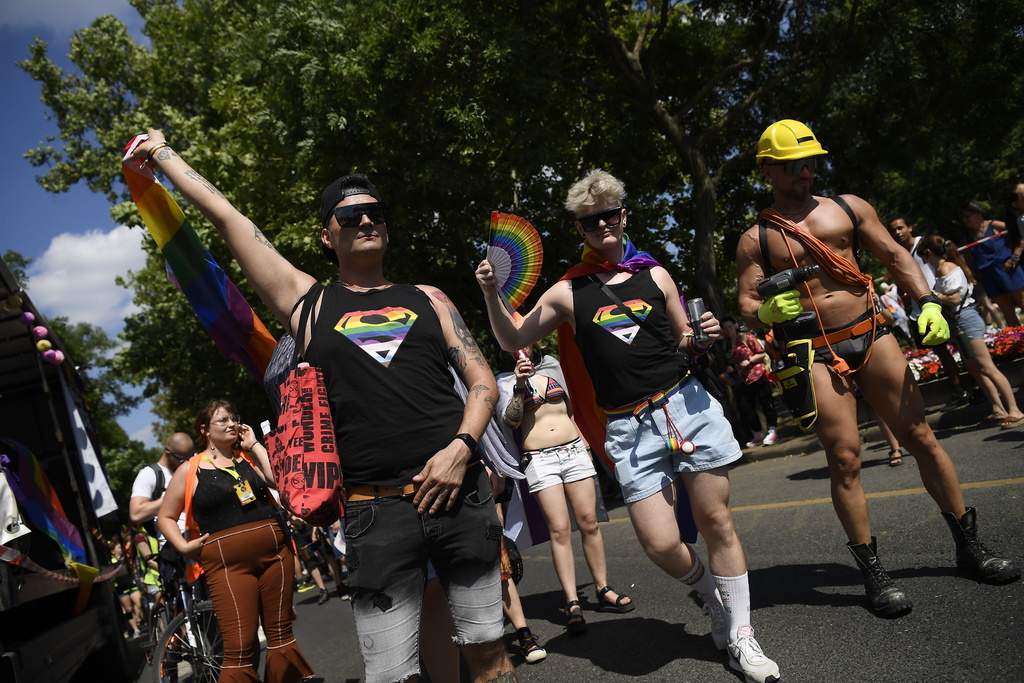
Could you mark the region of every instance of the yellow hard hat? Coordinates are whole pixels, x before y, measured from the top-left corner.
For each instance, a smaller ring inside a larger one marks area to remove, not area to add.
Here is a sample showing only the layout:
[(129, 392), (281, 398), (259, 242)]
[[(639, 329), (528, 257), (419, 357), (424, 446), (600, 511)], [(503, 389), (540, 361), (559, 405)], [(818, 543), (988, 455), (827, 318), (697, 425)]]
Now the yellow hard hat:
[(785, 119), (770, 125), (761, 136), (758, 142), (756, 161), (761, 162), (768, 160), (786, 161), (827, 154), (827, 151), (823, 149), (813, 133), (804, 123), (790, 119)]

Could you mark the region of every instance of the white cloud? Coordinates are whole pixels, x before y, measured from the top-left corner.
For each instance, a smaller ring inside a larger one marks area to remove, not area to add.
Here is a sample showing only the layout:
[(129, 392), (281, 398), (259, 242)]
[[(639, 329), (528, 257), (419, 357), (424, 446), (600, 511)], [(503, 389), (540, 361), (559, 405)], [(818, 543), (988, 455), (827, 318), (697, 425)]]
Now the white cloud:
[(89, 25), (96, 17), (106, 14), (113, 14), (130, 26), (139, 21), (138, 12), (125, 0), (0, 0), (0, 26), (18, 30), (37, 32), (50, 32), (59, 37), (68, 37), (75, 31)]
[(119, 226), (108, 232), (96, 230), (78, 234), (64, 233), (54, 238), (43, 255), (29, 267), (29, 292), (33, 302), (46, 317), (65, 316), (72, 322), (86, 322), (102, 328), (112, 337), (122, 330), (124, 318), (136, 310), (131, 301), (132, 292), (117, 285), (114, 278), (143, 267), (147, 258), (141, 246), (146, 235), (142, 229)]
[(133, 414), (121, 419), (120, 423), (123, 428), (127, 430), (134, 427), (130, 422), (146, 421), (145, 426), (137, 429), (129, 434), (130, 439), (142, 442), (146, 448), (153, 448), (161, 445), (153, 432), (152, 428), (152, 424), (155, 419), (154, 415), (144, 410), (138, 410)]

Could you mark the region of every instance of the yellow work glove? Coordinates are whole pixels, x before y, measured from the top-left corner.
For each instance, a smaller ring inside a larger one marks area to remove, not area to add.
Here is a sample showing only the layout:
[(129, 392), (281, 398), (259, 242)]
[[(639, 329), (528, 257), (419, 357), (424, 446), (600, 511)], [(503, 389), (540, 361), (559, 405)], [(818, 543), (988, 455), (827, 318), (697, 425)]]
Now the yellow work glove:
[(757, 316), (760, 321), (767, 324), (780, 323), (795, 317), (803, 311), (800, 301), (800, 292), (794, 289), (773, 295), (767, 298), (757, 311)]
[(950, 333), (948, 325), (942, 314), (942, 307), (939, 303), (929, 302), (921, 305), (921, 313), (918, 319), (918, 327), (919, 333), (922, 337), (922, 345), (930, 346), (945, 342), (949, 339)]

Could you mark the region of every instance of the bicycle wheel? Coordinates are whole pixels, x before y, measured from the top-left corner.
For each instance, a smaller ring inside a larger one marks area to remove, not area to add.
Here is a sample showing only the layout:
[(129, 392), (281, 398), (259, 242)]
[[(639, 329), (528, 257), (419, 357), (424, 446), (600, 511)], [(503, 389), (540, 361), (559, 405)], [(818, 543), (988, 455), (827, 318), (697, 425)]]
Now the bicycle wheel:
[(220, 627), (211, 601), (196, 602), (190, 609), (176, 616), (170, 623), (161, 638), (156, 654), (155, 683), (215, 683), (219, 677), (223, 655), (223, 641)]

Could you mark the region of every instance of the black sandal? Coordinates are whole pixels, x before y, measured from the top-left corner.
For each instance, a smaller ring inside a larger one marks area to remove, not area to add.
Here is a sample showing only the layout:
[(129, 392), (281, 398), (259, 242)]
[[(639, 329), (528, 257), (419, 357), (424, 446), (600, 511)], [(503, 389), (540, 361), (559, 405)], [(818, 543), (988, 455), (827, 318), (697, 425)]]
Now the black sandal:
[[(568, 603), (564, 610), (567, 617), (567, 631), (571, 634), (582, 634), (587, 628), (585, 620), (582, 614), (582, 609), (578, 600), (575, 600)], [(572, 612), (573, 608), (579, 609), (578, 613)]]
[(889, 467), (895, 467), (899, 466), (903, 464), (902, 453), (901, 449), (894, 449), (890, 451), (889, 456), (888, 463)]
[[(614, 590), (609, 584), (603, 588), (597, 591), (597, 597), (600, 604), (599, 611), (605, 612), (626, 613), (632, 611), (635, 606), (630, 597), (620, 593), (617, 599), (613, 602), (606, 599), (607, 593)], [(624, 604), (623, 600), (631, 600)]]

